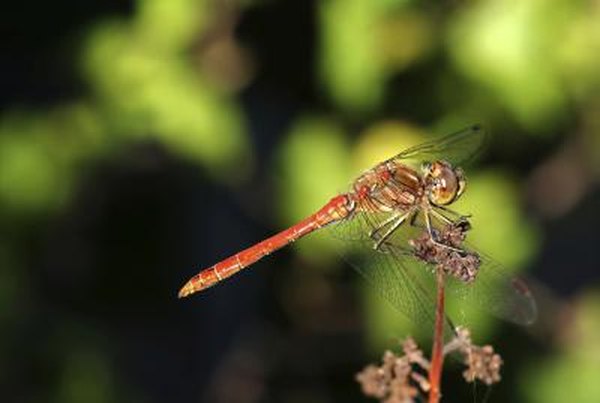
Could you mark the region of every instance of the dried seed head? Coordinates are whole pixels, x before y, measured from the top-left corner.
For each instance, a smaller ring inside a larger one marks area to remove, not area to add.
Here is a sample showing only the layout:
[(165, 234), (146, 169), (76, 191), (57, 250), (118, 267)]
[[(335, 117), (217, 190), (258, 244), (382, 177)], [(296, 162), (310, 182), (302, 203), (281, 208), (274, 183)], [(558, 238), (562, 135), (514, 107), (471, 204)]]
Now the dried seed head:
[(426, 230), (418, 237), (409, 241), (410, 246), (413, 248), (413, 253), (416, 258), (427, 263), (434, 265), (445, 273), (454, 277), (466, 283), (470, 283), (476, 278), (481, 262), (480, 256), (473, 252), (463, 250), (461, 246), (466, 237), (466, 233), (470, 228), (470, 224), (464, 218), (454, 223), (447, 225), (439, 231), (433, 231), (434, 240)]
[(499, 354), (495, 354), (492, 346), (488, 345), (481, 347), (473, 346), (465, 357), (465, 363), (469, 367), (462, 373), (468, 382), (472, 382), (477, 379), (489, 385), (499, 382), (501, 380), (500, 371), (503, 361)]
[(456, 337), (445, 346), (444, 350), (445, 354), (457, 350), (463, 355), (465, 364), (468, 368), (462, 373), (468, 382), (479, 380), (489, 385), (501, 381), (500, 371), (503, 361), (500, 355), (496, 354), (492, 346), (488, 345), (481, 347), (472, 344), (470, 333), (467, 328), (456, 328)]
[[(402, 344), (404, 355), (399, 356), (390, 351), (386, 351), (383, 356), (381, 366), (369, 365), (356, 375), (356, 379), (361, 385), (363, 393), (367, 396), (375, 398), (384, 403), (413, 403), (422, 399), (430, 389), (429, 379), (428, 379), (430, 363), (412, 338), (407, 338)], [(467, 369), (462, 373), (468, 383), (478, 380), (490, 385), (500, 381), (500, 370), (503, 363), (502, 358), (494, 352), (493, 347), (488, 345), (481, 347), (472, 344), (469, 329), (458, 327), (454, 338), (444, 346), (444, 355), (456, 351), (462, 355)]]
[[(385, 403), (410, 403), (414, 402), (421, 392), (426, 392), (429, 387), (427, 377), (416, 371), (419, 368), (429, 367), (429, 362), (423, 357), (423, 353), (418, 347), (412, 338), (408, 338), (402, 344), (405, 355), (398, 356), (389, 351), (385, 352), (382, 358), (382, 365), (378, 367), (374, 365), (370, 365), (364, 368), (361, 372), (357, 374), (356, 379), (361, 385), (362, 390), (365, 395), (376, 398)], [(412, 364), (416, 364), (414, 368)]]
[(422, 369), (428, 371), (430, 366), (429, 361), (425, 358), (423, 353), (418, 347), (416, 343), (413, 338), (409, 337), (402, 344), (403, 349), (406, 359), (411, 363), (417, 364)]
[(385, 401), (385, 403), (413, 403), (418, 395), (419, 393), (418, 389), (407, 382), (398, 378), (393, 380), (391, 385), (389, 397)]
[(356, 375), (356, 380), (361, 386), (364, 395), (376, 398), (382, 399), (389, 394), (389, 382), (391, 381), (385, 379), (384, 371), (380, 368), (372, 364), (366, 367)]

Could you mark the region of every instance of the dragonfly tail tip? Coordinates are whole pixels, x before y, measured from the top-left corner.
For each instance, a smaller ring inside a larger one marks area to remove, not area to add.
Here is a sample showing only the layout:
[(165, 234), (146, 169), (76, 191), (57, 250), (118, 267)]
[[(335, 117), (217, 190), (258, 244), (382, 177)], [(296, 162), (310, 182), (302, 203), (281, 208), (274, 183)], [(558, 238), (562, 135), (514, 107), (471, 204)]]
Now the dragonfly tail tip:
[(186, 297), (193, 293), (194, 291), (190, 284), (188, 283), (182, 287), (179, 291), (178, 294), (178, 298), (181, 299)]

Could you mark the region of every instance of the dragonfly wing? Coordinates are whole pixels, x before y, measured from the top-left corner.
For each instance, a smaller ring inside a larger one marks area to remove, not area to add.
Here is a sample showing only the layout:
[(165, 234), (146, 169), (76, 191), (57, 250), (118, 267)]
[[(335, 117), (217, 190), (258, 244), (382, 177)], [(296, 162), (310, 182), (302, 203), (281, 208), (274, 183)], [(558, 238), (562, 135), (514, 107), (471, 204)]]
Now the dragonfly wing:
[[(504, 320), (521, 325), (529, 325), (536, 321), (537, 315), (537, 306), (534, 297), (523, 279), (508, 272), (506, 268), (485, 254), (477, 252), (481, 260), (481, 264), (477, 276), (471, 284), (455, 284), (455, 293), (461, 300), (462, 304), (478, 307)], [(469, 244), (465, 243), (466, 249), (474, 250)]]
[(488, 135), (484, 128), (480, 125), (474, 125), (456, 132), (440, 137), (408, 149), (396, 155), (393, 159), (403, 162), (407, 162), (411, 161), (417, 164), (439, 160), (444, 160), (449, 162), (455, 166), (463, 166), (473, 162), (483, 149), (488, 141)]
[[(340, 251), (346, 261), (366, 279), (368, 283), (396, 309), (403, 314), (416, 325), (433, 329), (435, 314), (435, 287), (430, 268), (413, 258), (409, 253), (408, 244), (400, 245), (397, 238), (392, 242), (386, 240), (379, 250), (374, 250), (375, 239), (367, 236), (375, 224), (386, 221), (390, 216), (375, 216), (371, 213), (364, 213), (360, 212), (354, 214), (350, 219), (344, 220), (330, 227), (331, 236), (340, 239), (350, 240)], [(447, 318), (445, 331), (448, 336), (453, 332), (453, 327)], [(394, 236), (402, 232), (403, 228), (394, 231)], [(361, 237), (354, 236), (359, 233), (363, 233)]]
[[(467, 241), (462, 243), (462, 248), (468, 251), (475, 252), (479, 257), (481, 263), (478, 270), (476, 278), (469, 284), (453, 279), (448, 280), (449, 295), (457, 297), (462, 306), (473, 306), (480, 310), (486, 311), (504, 320), (522, 325), (527, 325), (533, 323), (537, 316), (537, 308), (535, 300), (524, 280), (511, 273), (504, 267), (486, 254), (479, 251)], [(439, 231), (448, 223), (442, 222), (441, 216), (448, 213), (433, 206), (438, 214), (431, 215), (431, 224), (435, 231)], [(424, 222), (418, 219), (415, 225), (425, 230)]]

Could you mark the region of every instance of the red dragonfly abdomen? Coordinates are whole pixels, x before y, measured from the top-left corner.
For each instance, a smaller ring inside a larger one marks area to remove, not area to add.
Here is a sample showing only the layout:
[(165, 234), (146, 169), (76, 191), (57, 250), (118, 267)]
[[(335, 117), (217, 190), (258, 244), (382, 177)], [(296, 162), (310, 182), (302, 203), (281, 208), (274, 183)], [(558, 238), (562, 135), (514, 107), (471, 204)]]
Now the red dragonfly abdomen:
[(223, 280), (233, 275), (264, 257), (298, 239), (326, 225), (347, 217), (352, 210), (353, 204), (349, 199), (348, 195), (342, 194), (333, 198), (317, 212), (289, 228), (222, 261), (202, 271), (190, 279), (181, 289), (177, 295), (181, 298), (210, 287)]

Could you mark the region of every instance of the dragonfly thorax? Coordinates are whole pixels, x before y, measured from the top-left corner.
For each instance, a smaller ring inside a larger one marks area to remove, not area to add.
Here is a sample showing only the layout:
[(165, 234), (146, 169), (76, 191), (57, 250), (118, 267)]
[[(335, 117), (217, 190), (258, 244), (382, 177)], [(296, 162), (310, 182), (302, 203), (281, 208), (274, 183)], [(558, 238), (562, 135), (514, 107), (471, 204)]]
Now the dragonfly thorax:
[(355, 182), (353, 186), (353, 195), (361, 205), (363, 209), (374, 211), (384, 211), (405, 210), (419, 204), (425, 194), (424, 189), (424, 182), (419, 172), (405, 165), (394, 162), (388, 161), (364, 173)]

